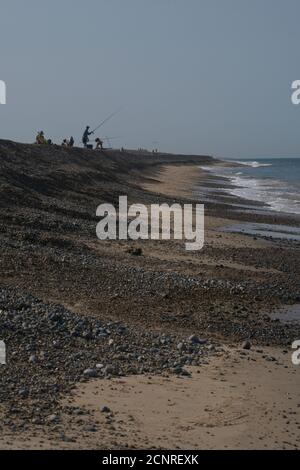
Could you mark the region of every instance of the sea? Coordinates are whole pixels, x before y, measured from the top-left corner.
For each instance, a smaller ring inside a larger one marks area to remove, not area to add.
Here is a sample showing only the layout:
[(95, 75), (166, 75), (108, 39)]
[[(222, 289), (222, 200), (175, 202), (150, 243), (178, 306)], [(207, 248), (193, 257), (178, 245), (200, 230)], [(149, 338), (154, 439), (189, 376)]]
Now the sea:
[[(250, 200), (263, 202), (268, 209), (276, 211), (294, 214), (300, 214), (300, 158), (259, 158), (254, 161), (249, 159), (229, 160), (235, 163), (240, 163), (241, 167), (211, 167), (210, 171), (219, 176), (223, 176), (229, 178), (231, 184), (227, 191), (234, 195)], [(209, 166), (204, 169), (209, 169)]]

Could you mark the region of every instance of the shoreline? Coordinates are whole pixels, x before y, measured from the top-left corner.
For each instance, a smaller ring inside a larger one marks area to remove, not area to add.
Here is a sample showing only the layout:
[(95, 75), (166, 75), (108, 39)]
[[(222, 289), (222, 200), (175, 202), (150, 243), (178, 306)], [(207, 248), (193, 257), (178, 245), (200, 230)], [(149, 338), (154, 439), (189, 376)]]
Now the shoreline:
[[(227, 200), (212, 190), (211, 193), (211, 186), (220, 189), (224, 188), (228, 189), (230, 178), (213, 175), (201, 167), (193, 165), (187, 165), (180, 167), (170, 165), (168, 166), (162, 166), (159, 174), (160, 180), (156, 182), (148, 183), (143, 186), (145, 190), (165, 196), (177, 198), (185, 198), (208, 206), (208, 213), (213, 209), (217, 214), (213, 217), (217, 219), (220, 214), (216, 206), (217, 204), (224, 208), (224, 212), (225, 226), (237, 222), (241, 221), (241, 233), (247, 231), (242, 229), (245, 228), (247, 223), (256, 223), (259, 228), (260, 224), (267, 225), (290, 226), (299, 227), (299, 242), (300, 236), (300, 215), (293, 213), (279, 212), (267, 207), (258, 201), (245, 199), (239, 196), (229, 195)], [(223, 166), (221, 161), (215, 164), (213, 163), (209, 166)], [(271, 239), (275, 234), (270, 227), (270, 233)], [(211, 223), (212, 217), (208, 215), (207, 220)], [(260, 238), (269, 239), (268, 235)], [(260, 220), (262, 215), (265, 221)], [(259, 237), (259, 229), (257, 234)], [(212, 185), (211, 180), (214, 181)]]
[[(245, 176), (242, 171), (235, 174), (214, 172), (214, 168), (238, 168), (246, 170), (250, 168), (254, 169), (264, 167), (272, 167), (273, 164), (250, 162), (257, 164), (255, 166), (239, 161), (236, 165), (226, 161), (223, 165), (222, 162), (201, 167), (207, 174), (208, 178), (221, 182), (228, 197), (233, 199), (232, 205), (249, 211), (250, 208), (253, 212), (259, 211), (265, 215), (269, 215), (276, 214), (282, 217), (289, 218), (298, 226), (300, 225), (300, 217), (299, 208), (289, 206), (290, 210), (286, 210), (275, 205), (274, 201), (268, 203), (268, 198), (265, 200), (268, 195), (270, 188), (265, 193), (263, 198), (261, 193), (259, 199), (253, 191), (254, 189), (259, 192), (262, 188), (261, 183), (269, 179), (265, 177), (249, 174)], [(277, 180), (272, 177), (270, 181), (278, 183), (288, 185), (288, 180)], [(280, 193), (272, 193), (274, 198), (281, 198)], [(281, 204), (286, 204), (286, 200), (282, 200)], [(247, 201), (252, 203), (247, 207)], [(247, 185), (248, 182), (252, 182), (252, 185)], [(249, 192), (249, 188), (252, 188), (252, 192)], [(293, 200), (293, 204), (297, 201)], [(275, 160), (269, 159), (273, 162)], [(218, 196), (219, 193), (214, 194)], [(230, 198), (228, 203), (230, 204)], [(255, 182), (254, 187), (253, 182)]]

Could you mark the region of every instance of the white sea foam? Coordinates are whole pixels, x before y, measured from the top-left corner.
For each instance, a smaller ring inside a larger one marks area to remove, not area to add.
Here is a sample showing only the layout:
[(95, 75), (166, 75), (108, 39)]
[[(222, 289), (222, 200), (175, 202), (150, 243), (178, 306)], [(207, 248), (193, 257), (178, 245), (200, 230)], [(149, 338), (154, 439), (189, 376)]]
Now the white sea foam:
[[(290, 186), (287, 186), (286, 182), (268, 178), (269, 179), (243, 176), (243, 172), (239, 171), (234, 174), (228, 174), (228, 167), (223, 167), (203, 166), (202, 169), (215, 175), (228, 178), (231, 186), (227, 188), (222, 186), (222, 191), (241, 198), (254, 201), (262, 202), (271, 210), (289, 213), (300, 214), (300, 193), (294, 188)], [(236, 162), (234, 163), (239, 163), (256, 168), (260, 166), (272, 166), (272, 164), (267, 164), (256, 162)]]
[(231, 194), (245, 199), (263, 202), (273, 210), (283, 212), (300, 214), (300, 194), (296, 192), (287, 190), (286, 186), (282, 182), (275, 180), (268, 180), (252, 178), (247, 178), (239, 176), (234, 176), (229, 179), (235, 187), (226, 189)]
[(254, 168), (265, 167), (272, 166), (272, 164), (266, 163), (262, 163), (255, 161), (232, 161), (233, 163), (237, 163), (242, 165), (249, 166)]

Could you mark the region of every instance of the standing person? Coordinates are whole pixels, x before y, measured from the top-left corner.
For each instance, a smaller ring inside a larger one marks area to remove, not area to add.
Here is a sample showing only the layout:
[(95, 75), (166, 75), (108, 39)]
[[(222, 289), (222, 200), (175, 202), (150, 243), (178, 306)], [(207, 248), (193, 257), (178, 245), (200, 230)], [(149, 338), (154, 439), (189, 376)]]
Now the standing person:
[(82, 139), (82, 141), (84, 145), (84, 147), (87, 147), (87, 145), (89, 141), (89, 136), (93, 134), (94, 133), (89, 131), (90, 127), (88, 126), (87, 126), (84, 132)]
[(69, 147), (73, 147), (74, 145), (74, 140), (73, 136), (71, 136), (69, 142)]

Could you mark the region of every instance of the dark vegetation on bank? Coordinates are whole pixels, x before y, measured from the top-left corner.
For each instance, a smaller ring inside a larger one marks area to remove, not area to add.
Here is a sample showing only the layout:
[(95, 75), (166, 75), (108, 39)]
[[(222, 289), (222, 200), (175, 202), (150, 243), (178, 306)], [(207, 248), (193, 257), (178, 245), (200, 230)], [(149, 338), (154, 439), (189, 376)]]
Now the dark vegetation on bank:
[(90, 197), (100, 202), (104, 200), (110, 202), (115, 199), (117, 190), (135, 189), (135, 176), (140, 178), (142, 173), (159, 165), (172, 163), (176, 164), (191, 163), (208, 164), (213, 161), (212, 157), (206, 156), (159, 154), (146, 153), (128, 150), (122, 151), (114, 150), (94, 151), (78, 148), (69, 149), (58, 146), (20, 144), (9, 141), (0, 140), (0, 169), (1, 207), (18, 203), (27, 206), (41, 198), (54, 197), (72, 201), (78, 199), (78, 195), (85, 197)]

